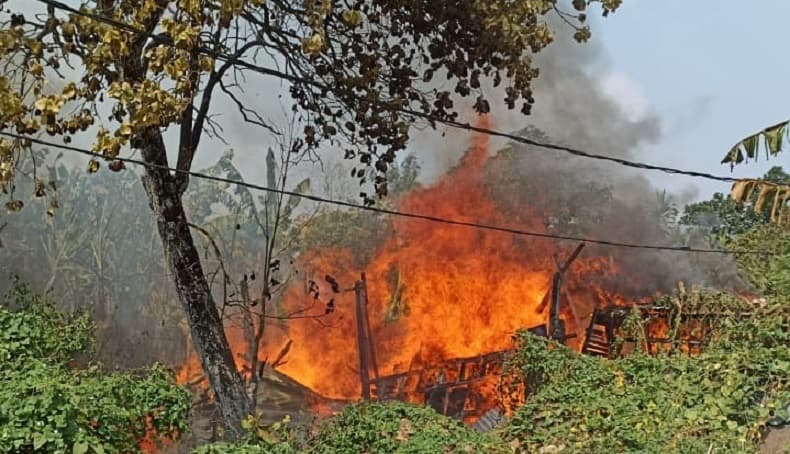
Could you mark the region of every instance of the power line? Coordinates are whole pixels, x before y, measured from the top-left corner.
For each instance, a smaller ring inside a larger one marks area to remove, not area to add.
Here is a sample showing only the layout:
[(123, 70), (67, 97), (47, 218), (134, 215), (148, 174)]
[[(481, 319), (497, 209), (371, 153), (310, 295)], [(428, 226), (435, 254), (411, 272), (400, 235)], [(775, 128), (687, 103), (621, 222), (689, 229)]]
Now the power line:
[[(394, 210), (372, 206), (364, 205), (302, 193), (263, 186), (232, 179), (205, 174), (198, 172), (177, 169), (166, 166), (149, 163), (137, 159), (116, 157), (115, 160), (146, 167), (184, 174), (197, 178), (240, 186), (255, 190), (286, 195), (339, 206), (389, 215), (459, 226), (545, 239), (576, 241), (621, 248), (672, 251), (677, 252), (746, 255), (776, 255), (776, 252), (749, 250), (730, 251), (722, 249), (702, 249), (683, 246), (671, 246), (629, 243), (528, 231), (508, 227), (443, 218), (431, 215)], [(98, 157), (95, 153), (86, 149), (43, 140), (29, 136), (0, 131), (0, 135), (15, 139), (52, 147), (74, 152), (93, 157)]]
[[(404, 108), (393, 110), (429, 121), (443, 124), (455, 128), (508, 139), (516, 142), (550, 150), (563, 152), (579, 157), (609, 162), (628, 167), (644, 170), (658, 171), (675, 175), (682, 175), (722, 182), (733, 183), (740, 180), (737, 178), (724, 176), (703, 172), (679, 169), (665, 166), (661, 166), (598, 154), (567, 146), (537, 141), (514, 134), (477, 126), (464, 122), (439, 117), (426, 113)], [(295, 83), (306, 84), (317, 88), (331, 90), (330, 88), (315, 81), (289, 74), (273, 69), (254, 64), (233, 56), (215, 52), (209, 49), (199, 48), (198, 52), (222, 61), (228, 62), (261, 74), (275, 77)], [(153, 34), (124, 23), (100, 15), (82, 11), (56, 0), (37, 0), (46, 5), (101, 22), (131, 32), (146, 36), (161, 44), (174, 47), (174, 43), (169, 39), (160, 35)]]

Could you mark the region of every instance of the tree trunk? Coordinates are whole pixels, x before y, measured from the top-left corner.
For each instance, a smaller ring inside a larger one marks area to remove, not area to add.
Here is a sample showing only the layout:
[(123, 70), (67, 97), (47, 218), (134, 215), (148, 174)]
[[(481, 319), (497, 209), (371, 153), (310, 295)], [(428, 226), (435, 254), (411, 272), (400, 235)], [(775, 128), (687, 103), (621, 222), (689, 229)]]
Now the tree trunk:
[[(177, 294), (187, 317), (194, 346), (215, 395), (216, 401), (228, 427), (234, 431), (239, 431), (241, 422), (249, 413), (250, 406), (243, 379), (236, 368), (221, 318), (212, 297), (208, 283), (202, 269), (199, 253), (195, 245), (188, 225), (176, 179), (168, 170), (146, 167), (144, 185), (155, 217), (169, 267), (173, 277)], [(141, 138), (143, 157), (146, 163), (164, 167), (167, 165), (166, 150), (161, 134), (158, 130), (150, 130)]]

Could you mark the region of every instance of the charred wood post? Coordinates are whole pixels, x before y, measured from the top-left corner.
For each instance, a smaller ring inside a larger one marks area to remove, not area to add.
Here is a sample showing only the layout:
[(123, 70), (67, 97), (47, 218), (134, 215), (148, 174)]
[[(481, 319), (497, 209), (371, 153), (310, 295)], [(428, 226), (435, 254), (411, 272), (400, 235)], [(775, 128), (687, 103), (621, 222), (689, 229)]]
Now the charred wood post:
[(371, 397), (371, 383), (370, 374), (372, 369), (376, 380), (379, 377), (369, 319), (367, 311), (367, 306), (368, 300), (367, 295), (366, 278), (363, 272), (360, 280), (356, 282), (354, 287), (355, 297), (359, 366), (362, 400), (369, 400)]
[(555, 256), (557, 267), (553, 277), (551, 293), (551, 304), (549, 318), (548, 337), (563, 343), (567, 340), (568, 336), (565, 331), (565, 325), (563, 321), (560, 317), (560, 307), (562, 299), (562, 282), (564, 275), (574, 260), (578, 257), (585, 245), (581, 242), (565, 262), (561, 266)]
[(559, 317), (560, 311), (561, 296), (562, 274), (559, 270), (554, 273), (551, 294), (551, 302), (549, 320), (549, 331), (548, 329), (549, 338), (564, 343), (566, 337), (565, 332), (565, 325), (563, 320)]

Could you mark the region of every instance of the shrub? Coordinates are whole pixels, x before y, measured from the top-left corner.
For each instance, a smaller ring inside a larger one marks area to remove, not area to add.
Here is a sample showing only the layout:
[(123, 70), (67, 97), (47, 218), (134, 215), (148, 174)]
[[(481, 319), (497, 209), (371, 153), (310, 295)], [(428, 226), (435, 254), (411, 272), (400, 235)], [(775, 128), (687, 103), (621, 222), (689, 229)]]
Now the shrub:
[(319, 454), (327, 454), (343, 452), (396, 453), (423, 453), (427, 454), (451, 452), (476, 453), (489, 453), (504, 452), (499, 441), (495, 438), (475, 431), (465, 426), (460, 422), (438, 414), (432, 409), (398, 402), (351, 405), (337, 416), (327, 421), (321, 428), (317, 436), (311, 442), (307, 452)]
[(146, 436), (172, 437), (187, 429), (186, 418), (190, 403), (189, 393), (176, 385), (170, 372), (156, 366), (137, 374), (123, 373), (105, 374), (95, 365), (82, 370), (72, 370), (66, 363), (90, 345), (92, 325), (86, 316), (71, 316), (60, 313), (45, 299), (30, 292), (26, 287), (18, 285), (7, 298), (6, 306), (0, 306), (0, 452), (72, 452), (76, 454), (112, 452), (140, 452), (139, 442)]
[(220, 444), (203, 447), (197, 450), (196, 454), (230, 453), (237, 454), (269, 453), (284, 454), (300, 453), (319, 454), (353, 453), (386, 454), (482, 453), (488, 454), (508, 451), (504, 449), (501, 440), (493, 436), (479, 433), (467, 427), (460, 422), (441, 415), (429, 408), (398, 402), (364, 403), (352, 405), (339, 414), (320, 423), (312, 435), (299, 440), (282, 427), (274, 427), (275, 437), (270, 431), (256, 435), (257, 441), (250, 440), (236, 445)]
[[(583, 452), (651, 452), (674, 453), (703, 452), (756, 452), (761, 436), (762, 424), (775, 412), (786, 419), (786, 404), (790, 402), (790, 310), (784, 302), (757, 310), (750, 318), (724, 317), (717, 322), (711, 337), (711, 343), (702, 354), (692, 357), (678, 351), (652, 356), (639, 352), (617, 360), (604, 360), (583, 356), (561, 346), (554, 346), (527, 333), (520, 334), (518, 351), (512, 363), (521, 375), (535, 378), (533, 392), (515, 413), (505, 432), (505, 438), (518, 444), (520, 452), (533, 452), (543, 446), (564, 447), (562, 453)], [(722, 310), (712, 298), (709, 310)]]

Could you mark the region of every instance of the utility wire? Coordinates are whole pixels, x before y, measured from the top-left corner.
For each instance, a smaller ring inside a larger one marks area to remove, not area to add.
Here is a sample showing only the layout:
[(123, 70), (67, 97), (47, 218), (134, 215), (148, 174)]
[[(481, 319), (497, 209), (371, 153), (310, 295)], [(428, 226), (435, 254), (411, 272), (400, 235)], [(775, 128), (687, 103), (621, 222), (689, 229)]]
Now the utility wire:
[[(232, 179), (221, 177), (149, 163), (137, 159), (116, 157), (115, 160), (151, 168), (189, 175), (196, 178), (240, 186), (255, 190), (286, 195), (339, 206), (383, 214), (433, 222), (512, 234), (522, 236), (558, 240), (565, 240), (589, 243), (612, 247), (635, 249), (657, 250), (694, 253), (726, 254), (741, 255), (777, 255), (769, 251), (745, 250), (730, 251), (722, 249), (702, 249), (683, 246), (673, 246), (630, 243), (563, 235), (558, 235), (517, 229), (508, 227), (450, 219), (426, 214), (401, 211), (359, 204), (302, 193), (263, 186)], [(92, 157), (98, 157), (95, 153), (86, 149), (43, 140), (29, 136), (0, 131), (0, 135), (15, 139), (78, 153)]]
[[(477, 126), (468, 123), (440, 117), (411, 109), (402, 108), (394, 110), (408, 115), (455, 128), (507, 139), (520, 143), (551, 150), (558, 151), (585, 158), (609, 162), (628, 167), (645, 170), (658, 171), (670, 174), (701, 178), (722, 182), (732, 183), (741, 180), (737, 178), (696, 171), (686, 170), (656, 165), (588, 152), (580, 149), (557, 144), (540, 142), (514, 134)], [(300, 83), (331, 91), (331, 88), (312, 80), (293, 75), (277, 70), (261, 66), (224, 53), (220, 53), (204, 48), (199, 48), (198, 52), (221, 61), (229, 62), (249, 70), (265, 75), (276, 77), (294, 83)], [(82, 11), (56, 0), (37, 0), (43, 4), (104, 23), (111, 26), (148, 37), (158, 43), (175, 48), (174, 43), (165, 36), (150, 33), (127, 24), (100, 15)]]

